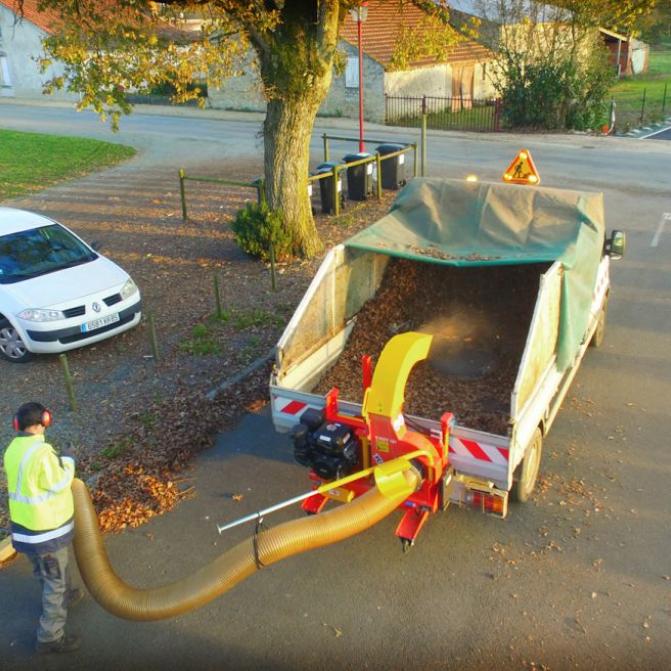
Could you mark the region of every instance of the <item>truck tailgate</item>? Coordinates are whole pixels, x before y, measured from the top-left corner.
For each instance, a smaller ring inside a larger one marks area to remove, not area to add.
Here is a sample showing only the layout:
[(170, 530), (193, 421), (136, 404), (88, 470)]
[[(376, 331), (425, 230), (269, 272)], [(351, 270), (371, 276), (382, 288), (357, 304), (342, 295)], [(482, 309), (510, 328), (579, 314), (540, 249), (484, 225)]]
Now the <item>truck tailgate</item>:
[[(449, 449), (451, 462), (456, 470), (467, 475), (493, 481), (496, 486), (508, 490), (510, 438), (505, 437), (456, 425), (450, 437)], [(286, 432), (299, 422), (302, 414), (309, 408), (322, 409), (325, 403), (324, 396), (291, 390), (271, 383), (270, 390), (273, 422), (276, 429), (281, 432)], [(410, 429), (440, 435), (440, 422), (412, 416), (405, 416), (407, 425)], [(361, 405), (339, 400), (339, 411), (346, 415), (361, 415)]]

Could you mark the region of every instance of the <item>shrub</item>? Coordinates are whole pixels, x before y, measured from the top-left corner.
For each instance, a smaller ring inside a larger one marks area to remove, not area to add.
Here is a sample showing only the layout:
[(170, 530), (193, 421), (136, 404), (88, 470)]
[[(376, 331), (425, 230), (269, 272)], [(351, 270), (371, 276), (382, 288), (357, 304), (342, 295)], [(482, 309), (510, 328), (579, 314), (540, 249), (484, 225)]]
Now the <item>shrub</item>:
[(270, 210), (266, 203), (247, 203), (243, 209), (239, 210), (232, 224), (236, 242), (243, 251), (264, 261), (270, 261), (270, 244), (274, 246), (275, 259), (279, 261), (287, 259), (291, 256), (291, 237), (284, 227), (284, 222), (281, 212)]
[(510, 127), (532, 128), (549, 130), (560, 129), (572, 129), (583, 130), (597, 127), (605, 115), (606, 99), (613, 76), (598, 52), (579, 67), (573, 58), (542, 59), (530, 61), (518, 54), (508, 55), (501, 69), (503, 76), (497, 86), (502, 99), (504, 122)]

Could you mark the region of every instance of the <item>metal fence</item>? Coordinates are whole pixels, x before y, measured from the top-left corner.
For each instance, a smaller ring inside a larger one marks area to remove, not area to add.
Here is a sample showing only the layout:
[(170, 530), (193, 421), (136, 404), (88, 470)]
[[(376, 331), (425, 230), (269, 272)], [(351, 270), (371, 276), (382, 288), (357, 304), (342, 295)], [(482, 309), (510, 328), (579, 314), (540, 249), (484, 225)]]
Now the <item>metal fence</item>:
[(644, 87), (636, 90), (613, 90), (612, 99), (616, 105), (616, 127), (619, 132), (642, 126), (647, 123), (663, 121), (671, 112), (671, 80), (667, 81), (651, 82)]
[(418, 127), (422, 125), (422, 116), (426, 114), (427, 127), (431, 129), (446, 130), (495, 131), (500, 130), (501, 110), (500, 99), (475, 99), (466, 96), (452, 97), (420, 96), (422, 97), (394, 96), (385, 95), (385, 123), (389, 125)]

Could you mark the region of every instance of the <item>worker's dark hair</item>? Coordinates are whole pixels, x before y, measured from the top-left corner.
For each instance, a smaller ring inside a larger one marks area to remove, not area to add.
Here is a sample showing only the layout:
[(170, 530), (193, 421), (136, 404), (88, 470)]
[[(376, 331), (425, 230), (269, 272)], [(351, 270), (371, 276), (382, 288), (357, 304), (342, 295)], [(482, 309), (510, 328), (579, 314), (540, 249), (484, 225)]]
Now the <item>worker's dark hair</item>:
[(19, 407), (16, 413), (15, 418), (19, 430), (24, 430), (31, 426), (44, 424), (44, 415), (49, 412), (42, 404), (35, 402), (28, 402)]

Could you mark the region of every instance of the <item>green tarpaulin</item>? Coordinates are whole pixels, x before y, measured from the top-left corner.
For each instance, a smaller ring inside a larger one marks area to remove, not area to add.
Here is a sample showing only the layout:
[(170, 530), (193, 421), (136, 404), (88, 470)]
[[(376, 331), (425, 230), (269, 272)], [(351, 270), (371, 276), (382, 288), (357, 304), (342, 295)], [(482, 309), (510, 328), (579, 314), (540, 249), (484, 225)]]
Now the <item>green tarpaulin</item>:
[(603, 196), (599, 193), (516, 185), (416, 177), (400, 192), (388, 214), (347, 241), (346, 246), (419, 261), (459, 266), (504, 265), (560, 261), (564, 268), (558, 351), (558, 366), (562, 370), (571, 363), (588, 327), (589, 311), (605, 238)]

